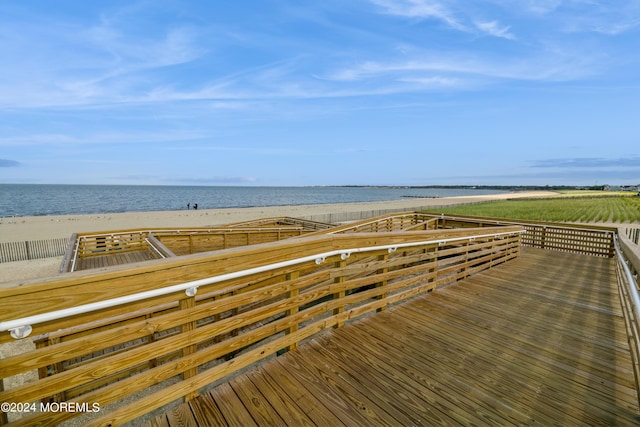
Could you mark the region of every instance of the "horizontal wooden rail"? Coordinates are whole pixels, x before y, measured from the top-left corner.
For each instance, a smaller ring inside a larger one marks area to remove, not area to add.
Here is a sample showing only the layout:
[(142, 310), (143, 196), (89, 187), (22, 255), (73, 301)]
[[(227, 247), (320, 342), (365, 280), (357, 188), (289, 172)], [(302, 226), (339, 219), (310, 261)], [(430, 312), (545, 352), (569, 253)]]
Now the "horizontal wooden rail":
[[(0, 323), (18, 319), (162, 289), (170, 292), (116, 306), (33, 324), (33, 332), (46, 342), (33, 351), (0, 360), (0, 372), (7, 377), (35, 370), (42, 374), (40, 380), (0, 392), (0, 401), (64, 401), (72, 398), (75, 402), (98, 403), (103, 407), (163, 382), (162, 390), (100, 415), (97, 425), (119, 425), (180, 398), (190, 399), (202, 388), (243, 368), (288, 348), (326, 328), (340, 326), (351, 319), (443, 285), (449, 284), (518, 256), (522, 227), (498, 227), (460, 230), (437, 230), (316, 236), (225, 250), (207, 254), (170, 258), (134, 268), (97, 273), (75, 273), (0, 290)], [(55, 424), (82, 414), (65, 412), (32, 414), (18, 422), (24, 424)], [(199, 285), (197, 295), (189, 296), (183, 290)], [(0, 343), (11, 339), (7, 332), (1, 332)]]

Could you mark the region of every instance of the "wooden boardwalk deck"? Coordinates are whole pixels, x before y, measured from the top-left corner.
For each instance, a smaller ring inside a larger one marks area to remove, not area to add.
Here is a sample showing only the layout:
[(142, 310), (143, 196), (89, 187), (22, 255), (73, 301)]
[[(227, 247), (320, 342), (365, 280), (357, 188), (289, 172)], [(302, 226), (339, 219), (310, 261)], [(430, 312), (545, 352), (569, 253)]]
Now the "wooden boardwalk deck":
[(356, 321), (338, 329), (327, 331), (300, 345), (298, 349), (268, 360), (193, 400), (151, 421), (147, 425), (179, 426), (187, 425), (348, 425), (559, 425), (640, 425), (640, 417), (631, 362), (619, 300), (613, 260), (525, 248), (520, 258), (447, 287)]
[(129, 251), (121, 253), (116, 252), (105, 255), (101, 255), (79, 258), (75, 269), (76, 271), (110, 267), (113, 266), (157, 259), (159, 258), (151, 249), (144, 249), (146, 250), (134, 251)]

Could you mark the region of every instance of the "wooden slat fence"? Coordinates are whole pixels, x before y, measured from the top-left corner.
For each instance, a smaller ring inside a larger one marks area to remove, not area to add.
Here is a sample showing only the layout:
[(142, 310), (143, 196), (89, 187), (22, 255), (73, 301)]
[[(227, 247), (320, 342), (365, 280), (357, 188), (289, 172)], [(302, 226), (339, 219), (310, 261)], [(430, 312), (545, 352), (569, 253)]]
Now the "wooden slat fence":
[(613, 236), (617, 233), (617, 229), (612, 227), (581, 225), (562, 223), (547, 223), (536, 221), (528, 221), (498, 218), (484, 218), (464, 215), (448, 216), (431, 213), (434, 217), (439, 217), (438, 228), (453, 228), (476, 227), (503, 225), (519, 225), (525, 228), (526, 232), (522, 237), (522, 244), (526, 246), (572, 253), (577, 253), (610, 258), (614, 257), (614, 243)]
[[(161, 384), (159, 391), (137, 397), (133, 403), (103, 411), (91, 422), (97, 425), (119, 425), (179, 399), (191, 400), (203, 388), (265, 358), (294, 347), (301, 341), (327, 328), (339, 327), (351, 319), (386, 308), (391, 304), (454, 282), (517, 257), (520, 252), (521, 226), (487, 228), (325, 235), (224, 250), (197, 256), (168, 258), (153, 264), (92, 274), (71, 274), (0, 290), (0, 322), (111, 299), (223, 274), (221, 281), (201, 285), (195, 295), (178, 291), (91, 312), (32, 325), (34, 334), (40, 335), (38, 349), (0, 360), (0, 371), (5, 378), (34, 370), (40, 372), (41, 379), (0, 393), (0, 401), (53, 401), (67, 399), (90, 405), (99, 401), (101, 408)], [(82, 414), (67, 411), (34, 414), (17, 421), (17, 425), (50, 425)], [(283, 261), (303, 258), (304, 262), (280, 266)], [(7, 332), (1, 332), (0, 343), (12, 340)], [(239, 271), (249, 271), (245, 276), (228, 275)], [(347, 251), (355, 248), (370, 248), (365, 251)], [(262, 270), (271, 263), (279, 263), (273, 268)], [(333, 254), (322, 258), (314, 258), (323, 253)]]
[(604, 232), (600, 230), (595, 230), (542, 225), (522, 224), (528, 232), (523, 235), (523, 245), (539, 248), (574, 253), (579, 253), (610, 258), (614, 256), (614, 232)]
[(0, 242), (0, 263), (29, 260), (62, 256), (65, 254), (69, 240), (68, 238), (59, 238), (53, 239), (13, 242)]
[(624, 233), (631, 241), (637, 245), (640, 244), (640, 228), (625, 228)]

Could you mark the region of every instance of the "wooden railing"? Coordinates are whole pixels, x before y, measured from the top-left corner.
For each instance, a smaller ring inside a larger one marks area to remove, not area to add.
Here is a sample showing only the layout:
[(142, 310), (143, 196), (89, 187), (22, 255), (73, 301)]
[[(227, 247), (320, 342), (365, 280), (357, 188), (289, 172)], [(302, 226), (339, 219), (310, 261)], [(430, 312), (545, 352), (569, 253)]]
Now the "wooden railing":
[(431, 215), (414, 212), (398, 213), (389, 214), (367, 220), (360, 221), (353, 224), (349, 224), (335, 227), (325, 232), (332, 234), (338, 234), (364, 232), (386, 232), (418, 229), (423, 230), (438, 229), (438, 218)]
[(322, 222), (299, 218), (287, 217), (274, 217), (272, 218), (263, 218), (227, 224), (226, 226), (231, 228), (246, 227), (263, 227), (276, 228), (284, 226), (295, 226), (308, 231), (315, 230), (321, 230), (333, 228), (333, 225), (328, 223)]
[(633, 363), (633, 367), (636, 383), (636, 389), (640, 404), (640, 294), (638, 274), (640, 271), (640, 247), (632, 240), (633, 234), (629, 236), (625, 233), (623, 229), (620, 229), (617, 238), (617, 268), (620, 297), (627, 329), (627, 335)]
[(197, 232), (177, 232), (155, 231), (153, 235), (176, 255), (184, 255), (218, 250), (264, 243), (273, 242), (303, 235), (306, 231), (298, 227), (284, 227), (270, 228), (248, 228), (212, 230)]
[(165, 256), (159, 248), (153, 244), (152, 232), (148, 230), (132, 230), (130, 231), (116, 231), (107, 233), (95, 234), (74, 234), (69, 244), (60, 268), (60, 272), (72, 272), (80, 269), (80, 262), (101, 257), (117, 254), (121, 255), (134, 253), (145, 252), (149, 254), (148, 258), (153, 259), (164, 258)]
[(118, 230), (101, 233), (74, 234), (60, 269), (61, 272), (76, 271), (80, 260), (130, 252), (148, 251), (155, 258), (184, 255), (276, 241), (326, 229), (330, 225), (304, 220), (296, 221), (292, 218), (270, 218), (265, 220), (206, 228), (171, 228), (124, 230)]
[[(440, 215), (438, 228), (453, 228), (478, 227), (504, 225), (520, 225), (527, 231), (522, 237), (522, 245), (527, 246), (565, 252), (578, 253), (610, 258), (614, 256), (614, 244), (613, 237), (618, 232), (616, 228), (603, 226), (557, 223), (496, 218), (486, 218), (471, 216), (450, 216)], [(430, 213), (434, 217), (439, 216), (434, 213)]]
[[(63, 402), (72, 400), (83, 408), (101, 409), (90, 423), (97, 425), (120, 425), (178, 399), (191, 399), (204, 387), (265, 358), (295, 347), (301, 341), (327, 328), (339, 327), (349, 320), (443, 285), (449, 284), (520, 255), (521, 226), (464, 229), (323, 235), (223, 250), (213, 253), (164, 259), (149, 265), (100, 273), (76, 273), (0, 289), (0, 330), (17, 318), (29, 324), (38, 345), (37, 349), (0, 360), (0, 371), (5, 378), (33, 371), (40, 372), (37, 381), (0, 392), (0, 402)], [(67, 311), (106, 301), (139, 296), (147, 292), (179, 285), (199, 283), (185, 292), (156, 293), (152, 297), (71, 315)], [(17, 421), (18, 425), (51, 425), (82, 414), (68, 411), (51, 411), (31, 414)], [(6, 332), (0, 332), (0, 344), (14, 339)], [(149, 393), (148, 388), (161, 384), (159, 391)], [(26, 328), (16, 328), (13, 333), (25, 333)], [(39, 317), (53, 312), (55, 316), (49, 318)]]

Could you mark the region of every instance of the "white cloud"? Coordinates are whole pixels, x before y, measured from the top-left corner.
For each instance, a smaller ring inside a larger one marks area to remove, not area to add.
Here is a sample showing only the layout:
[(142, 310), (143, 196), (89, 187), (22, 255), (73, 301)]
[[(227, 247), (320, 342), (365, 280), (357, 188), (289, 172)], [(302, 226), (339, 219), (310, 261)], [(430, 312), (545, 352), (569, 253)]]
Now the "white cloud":
[[(467, 87), (484, 82), (492, 82), (498, 79), (529, 81), (569, 81), (598, 72), (598, 68), (591, 64), (598, 61), (596, 56), (585, 56), (579, 52), (548, 49), (543, 53), (524, 54), (520, 57), (503, 58), (478, 55), (474, 53), (459, 53), (445, 54), (438, 52), (415, 53), (412, 58), (393, 61), (368, 61), (346, 68), (337, 70), (326, 78), (344, 82), (389, 81), (422, 82), (427, 83), (432, 87), (436, 85), (453, 89)], [(407, 88), (397, 88), (403, 91)]]
[(384, 13), (403, 17), (421, 19), (434, 19), (442, 21), (452, 28), (462, 30), (465, 28), (455, 17), (453, 13), (443, 4), (439, 2), (431, 0), (369, 0), (383, 10)]
[(512, 40), (516, 37), (511, 33), (509, 31), (511, 27), (509, 26), (502, 26), (496, 21), (492, 21), (488, 22), (477, 22), (476, 27), (485, 33), (493, 36)]

